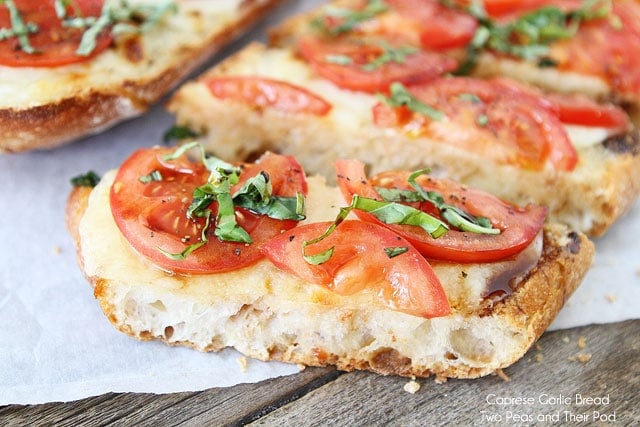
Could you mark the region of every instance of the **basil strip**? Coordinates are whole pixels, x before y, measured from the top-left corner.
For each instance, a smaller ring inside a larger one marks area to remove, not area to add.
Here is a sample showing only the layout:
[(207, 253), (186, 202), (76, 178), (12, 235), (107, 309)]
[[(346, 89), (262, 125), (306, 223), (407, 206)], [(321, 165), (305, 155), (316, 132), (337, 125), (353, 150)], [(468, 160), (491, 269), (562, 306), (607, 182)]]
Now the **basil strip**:
[(12, 29), (0, 29), (0, 40), (4, 40), (15, 36), (18, 40), (21, 50), (28, 54), (32, 54), (37, 52), (31, 45), (29, 41), (28, 35), (38, 31), (38, 25), (31, 23), (27, 23), (25, 24), (20, 13), (13, 0), (1, 0), (0, 3), (5, 5), (9, 12)]
[[(67, 25), (87, 28), (83, 35), (79, 46), (76, 52), (77, 55), (86, 56), (90, 55), (95, 48), (99, 34), (110, 26), (113, 26), (113, 33), (117, 34), (126, 33), (140, 33), (146, 31), (157, 24), (164, 15), (170, 12), (175, 12), (177, 8), (176, 4), (170, 0), (164, 0), (159, 4), (137, 4), (131, 5), (126, 0), (112, 1), (108, 0), (103, 7), (100, 16), (96, 19), (92, 17), (86, 18), (76, 18), (65, 21)], [(139, 22), (144, 22), (137, 28), (127, 22)]]
[[(360, 10), (354, 10), (330, 5), (325, 7), (324, 13), (312, 20), (311, 25), (333, 36), (335, 36), (352, 30), (359, 24), (364, 21), (374, 18), (375, 16), (388, 10), (388, 7), (383, 0), (369, 0), (364, 8)], [(326, 18), (343, 20), (340, 24), (335, 26), (327, 26), (324, 22)]]
[(395, 108), (405, 106), (415, 113), (423, 114), (433, 120), (442, 120), (445, 116), (443, 112), (432, 107), (424, 103), (410, 93), (402, 83), (395, 82), (390, 85), (390, 97), (385, 97), (379, 94), (379, 98), (389, 106)]
[(407, 252), (409, 249), (409, 247), (386, 247), (388, 248), (384, 248), (384, 250), (387, 255), (390, 259), (400, 255)]
[(305, 219), (304, 210), (304, 196), (300, 193), (295, 197), (289, 197), (273, 196), (271, 184), (266, 172), (262, 172), (257, 175), (247, 180), (243, 186), (233, 197), (233, 201), (234, 205), (268, 217), (283, 220), (294, 220), (299, 221)]
[(319, 242), (329, 236), (335, 229), (348, 215), (354, 208), (371, 214), (381, 221), (387, 224), (411, 225), (420, 227), (428, 233), (434, 238), (442, 237), (449, 229), (447, 225), (438, 219), (426, 213), (412, 207), (393, 202), (383, 201), (362, 197), (358, 195), (354, 195), (351, 203), (348, 207), (341, 208), (339, 214), (323, 235), (308, 241), (303, 242), (302, 247), (303, 257), (309, 264), (318, 265), (323, 263), (329, 260), (333, 254), (334, 247), (315, 255), (306, 255), (306, 248), (309, 246)]
[(166, 131), (163, 136), (163, 142), (167, 143), (173, 140), (180, 140), (196, 138), (202, 135), (186, 126), (181, 126), (175, 125)]
[(366, 64), (362, 68), (366, 71), (372, 71), (388, 63), (394, 62), (399, 64), (403, 64), (407, 56), (418, 52), (417, 48), (410, 46), (404, 46), (394, 47), (382, 41), (379, 46), (384, 50), (382, 54), (372, 61)]
[(159, 170), (155, 170), (150, 173), (146, 175), (142, 176), (138, 179), (140, 182), (145, 184), (150, 183), (156, 181), (162, 181), (163, 177), (160, 171)]
[(443, 197), (440, 193), (433, 191), (425, 191), (416, 181), (418, 176), (428, 173), (429, 169), (423, 169), (412, 173), (408, 179), (409, 183), (424, 200), (432, 203), (441, 213), (444, 219), (451, 225), (461, 230), (481, 234), (491, 234), (495, 235), (500, 233), (500, 230), (493, 227), (489, 219), (485, 217), (477, 217), (455, 206), (445, 203)]

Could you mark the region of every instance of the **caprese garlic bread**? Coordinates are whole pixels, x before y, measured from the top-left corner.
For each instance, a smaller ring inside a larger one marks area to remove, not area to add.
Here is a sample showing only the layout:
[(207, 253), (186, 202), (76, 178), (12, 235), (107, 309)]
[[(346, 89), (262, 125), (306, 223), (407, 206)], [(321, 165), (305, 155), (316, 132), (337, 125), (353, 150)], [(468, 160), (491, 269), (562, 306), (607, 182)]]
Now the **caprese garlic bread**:
[(142, 113), (192, 71), (269, 11), (279, 0), (239, 0), (217, 1), (177, 0), (44, 0), (14, 0), (0, 2), (0, 127), (0, 151), (13, 152), (53, 147), (82, 136), (100, 131), (120, 121)]
[(517, 204), (537, 203), (549, 207), (551, 219), (593, 236), (601, 235), (630, 208), (640, 189), (640, 138), (624, 110), (610, 103), (599, 103), (583, 95), (548, 93), (504, 77), (487, 79), (459, 76), (424, 76), (422, 66), (413, 63), (411, 50), (402, 54), (383, 43), (375, 50), (357, 43), (347, 48), (315, 42), (305, 44), (311, 53), (301, 55), (297, 49), (266, 47), (255, 42), (179, 89), (167, 106), (177, 117), (177, 123), (200, 133), (207, 148), (224, 158), (240, 160), (265, 150), (294, 154), (309, 171), (330, 177), (334, 160), (338, 158), (357, 158), (371, 167), (373, 172), (395, 169), (431, 168), (434, 173), (483, 189)]
[(154, 147), (137, 151), (117, 170), (106, 173), (95, 188), (75, 187), (67, 203), (67, 225), (76, 243), (79, 263), (108, 319), (122, 332), (142, 340), (156, 339), (212, 352), (231, 346), (250, 357), (316, 366), (334, 365), (343, 370), (366, 369), (383, 374), (472, 378), (488, 374), (516, 362), (547, 327), (587, 271), (593, 257), (593, 246), (583, 234), (545, 222), (547, 209), (536, 205), (518, 206), (508, 204), (488, 194), (430, 175), (428, 170), (384, 172), (368, 177), (361, 161), (344, 159), (334, 163), (338, 187), (327, 186), (323, 177), (308, 177), (295, 157), (266, 152), (253, 163), (230, 163), (204, 154), (195, 143), (176, 149)]
[[(280, 45), (298, 45), (304, 56), (310, 39), (346, 49), (346, 45), (360, 44), (359, 40), (399, 40), (403, 47), (425, 52), (455, 61), (447, 64), (457, 74), (473, 74), (481, 76), (506, 76), (537, 85), (555, 92), (581, 93), (597, 99), (615, 100), (638, 109), (640, 105), (640, 4), (637, 0), (540, 0), (518, 1), (489, 0), (481, 1), (456, 0), (450, 1), (428, 0), (337, 0), (306, 14), (295, 16), (273, 31), (273, 43)], [(316, 56), (314, 62), (331, 62), (320, 58)]]

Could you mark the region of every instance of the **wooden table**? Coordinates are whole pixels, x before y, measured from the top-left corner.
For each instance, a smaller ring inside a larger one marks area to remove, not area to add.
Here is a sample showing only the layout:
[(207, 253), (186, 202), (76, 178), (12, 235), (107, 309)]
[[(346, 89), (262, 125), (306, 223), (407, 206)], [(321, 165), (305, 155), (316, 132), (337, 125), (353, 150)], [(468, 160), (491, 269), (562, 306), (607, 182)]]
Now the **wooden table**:
[[(410, 381), (406, 378), (380, 376), (365, 372), (342, 373), (330, 368), (308, 368), (299, 374), (252, 384), (245, 384), (227, 388), (215, 388), (200, 392), (160, 395), (127, 393), (98, 396), (73, 402), (23, 406), (15, 405), (0, 407), (0, 425), (166, 425), (327, 425), (500, 425), (527, 424), (550, 425), (595, 425), (613, 423), (620, 425), (640, 425), (640, 319), (615, 324), (590, 326), (546, 333), (524, 358), (504, 371), (509, 380), (494, 375), (475, 380), (451, 380), (439, 385), (432, 379), (417, 379), (420, 389), (413, 394), (403, 389)], [(601, 418), (594, 423), (594, 415)]]

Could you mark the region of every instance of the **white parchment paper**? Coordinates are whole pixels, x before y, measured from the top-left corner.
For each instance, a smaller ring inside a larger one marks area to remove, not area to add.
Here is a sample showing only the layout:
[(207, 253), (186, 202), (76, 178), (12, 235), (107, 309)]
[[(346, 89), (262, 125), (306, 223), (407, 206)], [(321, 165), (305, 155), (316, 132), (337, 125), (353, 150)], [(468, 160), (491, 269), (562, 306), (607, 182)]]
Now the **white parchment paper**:
[[(100, 174), (118, 166), (135, 148), (160, 143), (162, 134), (172, 125), (173, 119), (158, 106), (145, 116), (117, 126), (104, 133), (52, 151), (7, 155), (0, 155), (0, 318), (0, 404), (28, 404), (73, 400), (109, 392), (145, 392), (162, 393), (197, 390), (257, 381), (298, 372), (298, 366), (249, 360), (245, 368), (240, 354), (230, 350), (215, 354), (207, 354), (184, 348), (169, 347), (153, 342), (138, 342), (114, 330), (102, 313), (92, 295), (92, 290), (77, 267), (73, 245), (64, 225), (64, 207), (70, 189), (69, 178), (93, 170)], [(594, 267), (552, 326), (556, 329), (596, 323), (605, 323), (640, 317), (640, 203), (601, 240), (597, 241), (597, 254)], [(291, 1), (260, 27), (219, 55), (216, 61), (250, 40), (264, 37), (264, 28), (288, 14), (296, 13), (320, 3), (316, 0)]]

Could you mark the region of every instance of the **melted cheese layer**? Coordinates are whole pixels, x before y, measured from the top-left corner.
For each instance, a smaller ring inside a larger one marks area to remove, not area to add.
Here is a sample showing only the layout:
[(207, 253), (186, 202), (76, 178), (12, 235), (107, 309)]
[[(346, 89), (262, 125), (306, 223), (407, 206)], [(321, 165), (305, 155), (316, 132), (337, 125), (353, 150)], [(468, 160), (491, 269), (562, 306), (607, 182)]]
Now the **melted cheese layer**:
[[(109, 205), (109, 189), (115, 175), (114, 171), (107, 173), (92, 193), (88, 207), (79, 227), (84, 265), (87, 275), (121, 283), (145, 283), (151, 286), (158, 286), (178, 292), (187, 292), (187, 288), (196, 288), (207, 294), (212, 301), (220, 298), (230, 301), (241, 301), (252, 295), (262, 295), (265, 291), (265, 283), (269, 283), (270, 289), (265, 292), (285, 295), (286, 304), (293, 304), (297, 301), (313, 302), (349, 307), (377, 306), (382, 309), (375, 297), (375, 290), (364, 291), (356, 295), (345, 297), (336, 295), (320, 286), (306, 283), (295, 277), (280, 271), (267, 261), (263, 260), (252, 266), (235, 271), (217, 274), (186, 276), (171, 275), (152, 265), (135, 252), (121, 234), (112, 217)], [(485, 264), (465, 264), (431, 263), (445, 290), (454, 311), (466, 312), (479, 306), (488, 288), (503, 275), (521, 270), (523, 265), (530, 266), (536, 264), (542, 249), (542, 239), (539, 235), (532, 244), (516, 258), (505, 261)], [(345, 203), (338, 188), (326, 186), (322, 177), (309, 177), (309, 192), (306, 203), (307, 213), (306, 223), (333, 220), (339, 210)]]

